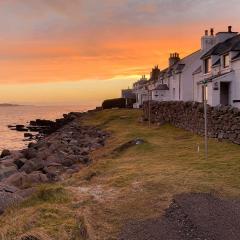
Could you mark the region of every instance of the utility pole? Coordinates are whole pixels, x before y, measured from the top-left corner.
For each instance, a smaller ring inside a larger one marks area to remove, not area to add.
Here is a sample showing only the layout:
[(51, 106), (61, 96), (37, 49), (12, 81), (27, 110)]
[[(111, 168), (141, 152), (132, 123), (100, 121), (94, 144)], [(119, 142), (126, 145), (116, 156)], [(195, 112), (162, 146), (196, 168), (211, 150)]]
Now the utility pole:
[(205, 131), (205, 159), (208, 160), (208, 126), (207, 111), (207, 81), (204, 81), (204, 115)]

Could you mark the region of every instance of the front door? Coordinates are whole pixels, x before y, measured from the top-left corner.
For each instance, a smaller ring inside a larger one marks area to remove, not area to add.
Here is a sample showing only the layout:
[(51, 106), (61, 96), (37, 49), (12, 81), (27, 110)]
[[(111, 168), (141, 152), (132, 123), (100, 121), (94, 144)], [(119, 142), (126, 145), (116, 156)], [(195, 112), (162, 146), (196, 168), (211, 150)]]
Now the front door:
[(229, 105), (229, 97), (230, 83), (228, 82), (221, 82), (220, 85), (220, 104), (223, 105)]

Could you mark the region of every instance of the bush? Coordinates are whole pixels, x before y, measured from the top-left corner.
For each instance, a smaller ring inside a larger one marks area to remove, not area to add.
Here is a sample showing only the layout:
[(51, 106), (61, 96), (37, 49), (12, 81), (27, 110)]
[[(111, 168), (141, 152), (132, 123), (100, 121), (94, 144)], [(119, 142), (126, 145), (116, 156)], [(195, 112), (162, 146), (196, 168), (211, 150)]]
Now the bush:
[(120, 108), (126, 108), (126, 99), (122, 98), (118, 98), (114, 99), (110, 99), (106, 100), (102, 103), (102, 108), (105, 109)]
[(102, 109), (106, 109), (119, 108), (133, 108), (133, 105), (136, 101), (136, 99), (126, 98), (128, 99), (124, 98), (114, 98), (116, 99), (111, 99), (105, 100), (102, 104)]

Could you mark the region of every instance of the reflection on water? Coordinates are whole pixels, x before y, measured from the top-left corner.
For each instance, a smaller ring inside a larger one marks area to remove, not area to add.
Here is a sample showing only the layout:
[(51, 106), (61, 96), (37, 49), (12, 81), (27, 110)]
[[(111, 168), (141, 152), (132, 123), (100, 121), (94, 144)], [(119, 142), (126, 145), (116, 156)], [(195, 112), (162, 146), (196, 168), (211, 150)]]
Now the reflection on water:
[(9, 130), (7, 126), (17, 124), (25, 124), (32, 120), (38, 119), (38, 118), (42, 119), (46, 119), (53, 120), (62, 117), (62, 113), (67, 113), (71, 111), (78, 111), (78, 112), (87, 110), (93, 108), (93, 106), (84, 107), (76, 106), (20, 106), (16, 107), (0, 107), (0, 150), (4, 149), (4, 148), (13, 150), (17, 149), (21, 149), (29, 143), (23, 141), (24, 132), (18, 132)]

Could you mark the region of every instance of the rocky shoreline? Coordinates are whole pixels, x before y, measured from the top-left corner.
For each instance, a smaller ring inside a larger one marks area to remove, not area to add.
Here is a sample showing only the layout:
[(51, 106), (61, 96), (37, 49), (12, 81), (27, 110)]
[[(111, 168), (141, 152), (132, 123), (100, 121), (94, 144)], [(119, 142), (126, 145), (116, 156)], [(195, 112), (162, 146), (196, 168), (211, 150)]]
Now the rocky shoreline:
[(105, 141), (109, 136), (109, 134), (95, 127), (89, 126), (83, 126), (81, 123), (81, 118), (85, 113), (70, 113), (64, 115), (62, 119), (57, 119), (55, 122), (46, 120), (41, 120), (31, 121), (29, 126), (24, 128), (29, 129), (33, 127), (38, 130), (36, 141), (29, 143), (28, 148), (18, 151), (3, 150), (0, 159), (0, 214), (2, 214), (7, 207), (22, 201), (33, 193), (36, 185), (44, 183), (59, 181), (63, 178), (63, 173), (70, 174), (77, 172), (83, 167), (91, 163), (90, 152), (105, 145)]

